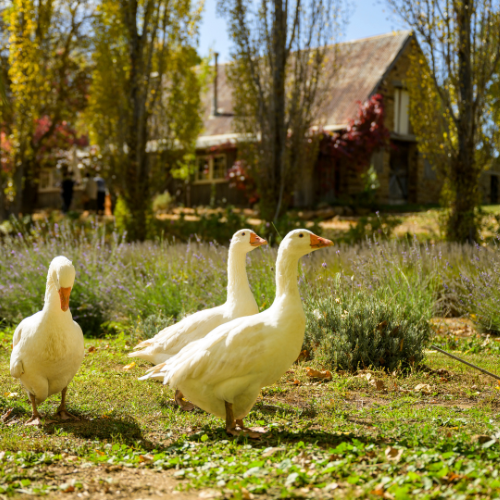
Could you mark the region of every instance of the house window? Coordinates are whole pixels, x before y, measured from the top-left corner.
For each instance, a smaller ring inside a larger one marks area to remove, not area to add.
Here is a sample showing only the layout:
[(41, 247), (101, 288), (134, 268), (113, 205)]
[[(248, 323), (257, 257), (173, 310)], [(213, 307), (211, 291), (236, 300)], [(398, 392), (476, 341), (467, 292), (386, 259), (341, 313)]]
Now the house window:
[(409, 94), (407, 90), (399, 89), (395, 89), (394, 108), (394, 131), (399, 134), (405, 135), (409, 134)]
[(226, 164), (226, 155), (217, 155), (215, 156), (206, 156), (198, 157), (197, 162), (197, 169), (195, 181), (200, 183), (217, 182), (222, 182), (226, 180), (226, 173), (227, 169)]

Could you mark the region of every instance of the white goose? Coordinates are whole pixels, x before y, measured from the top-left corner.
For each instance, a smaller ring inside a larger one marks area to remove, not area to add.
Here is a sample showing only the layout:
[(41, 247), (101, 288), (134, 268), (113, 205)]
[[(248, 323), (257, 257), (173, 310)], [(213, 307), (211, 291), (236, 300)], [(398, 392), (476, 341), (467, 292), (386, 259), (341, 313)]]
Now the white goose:
[(63, 255), (52, 259), (48, 272), (44, 305), (43, 310), (23, 320), (15, 331), (13, 339), (13, 349), (10, 362), (10, 372), (13, 378), (19, 379), (27, 391), (32, 407), (32, 415), (25, 425), (41, 425), (41, 418), (36, 406), (53, 394), (62, 392), (61, 403), (56, 414), (63, 420), (78, 418), (67, 412), (65, 404), (67, 388), (80, 366), (84, 357), (84, 341), (81, 328), (72, 318), (69, 308), (69, 300), (75, 277), (75, 269), (70, 261)]
[[(138, 357), (156, 364), (162, 363), (178, 353), (189, 344), (204, 337), (215, 328), (236, 318), (258, 314), (258, 307), (250, 288), (246, 271), (246, 254), (259, 246), (267, 244), (266, 240), (259, 237), (253, 230), (244, 229), (235, 233), (232, 238), (228, 254), (228, 273), (227, 300), (223, 305), (209, 309), (196, 312), (177, 323), (161, 331), (153, 338), (140, 343), (135, 347), (140, 350), (129, 354), (130, 357)], [(180, 391), (176, 391), (175, 400), (183, 410), (189, 410), (194, 407), (190, 404), (183, 401), (183, 395)]]
[(205, 338), (191, 344), (165, 362), (151, 369), (142, 379), (153, 378), (163, 379), (164, 383), (182, 391), (190, 400), (202, 409), (226, 420), (226, 432), (235, 435), (242, 433), (254, 438), (260, 435), (244, 427), (243, 419), (251, 409), (262, 387), (271, 385), (282, 376), (299, 355), (305, 332), (305, 317), (297, 284), (298, 264), (299, 258), (317, 249), (333, 245), (331, 241), (319, 237), (304, 228), (290, 232), (284, 239), (279, 248), (276, 266), (276, 297), (272, 306), (264, 312), (253, 316), (236, 319), (213, 330)]

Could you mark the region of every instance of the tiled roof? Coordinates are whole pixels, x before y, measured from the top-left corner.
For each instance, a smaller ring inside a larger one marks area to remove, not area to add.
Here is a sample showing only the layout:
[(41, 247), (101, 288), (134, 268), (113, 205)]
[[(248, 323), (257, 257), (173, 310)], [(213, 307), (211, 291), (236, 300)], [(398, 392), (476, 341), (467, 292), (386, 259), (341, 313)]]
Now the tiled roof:
[[(324, 115), (321, 119), (322, 124), (328, 129), (342, 128), (355, 116), (358, 108), (357, 101), (363, 102), (375, 91), (385, 75), (393, 64), (411, 36), (410, 31), (401, 31), (338, 44), (338, 55), (339, 69), (332, 87), (331, 95), (327, 98), (322, 107)], [(225, 142), (225, 135), (235, 133), (232, 127), (233, 115), (232, 97), (225, 70), (228, 64), (218, 64), (218, 116), (212, 116), (213, 88), (211, 84), (203, 97), (204, 109), (204, 129), (199, 139), (200, 145), (204, 143), (220, 143)]]

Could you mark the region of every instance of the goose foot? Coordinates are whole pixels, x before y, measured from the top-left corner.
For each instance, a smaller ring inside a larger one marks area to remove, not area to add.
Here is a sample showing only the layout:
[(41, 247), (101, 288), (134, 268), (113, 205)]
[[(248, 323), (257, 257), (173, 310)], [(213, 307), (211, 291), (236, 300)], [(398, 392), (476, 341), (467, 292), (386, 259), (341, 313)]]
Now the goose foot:
[[(250, 429), (245, 428), (243, 424), (243, 419), (235, 420), (233, 412), (232, 403), (225, 402), (226, 416), (226, 432), (231, 435), (236, 436), (244, 436), (253, 439), (261, 439), (261, 433), (255, 432)], [(236, 428), (237, 424), (241, 428), (239, 429)]]
[(70, 413), (64, 408), (59, 408), (55, 415), (55, 416), (64, 421), (69, 420), (79, 421), (81, 419), (80, 418), (75, 416)]
[(64, 421), (67, 420), (72, 420), (79, 421), (80, 419), (67, 411), (65, 406), (65, 402), (67, 390), (67, 387), (62, 390), (61, 394), (62, 396), (60, 405), (55, 415), (59, 418)]
[(32, 417), (24, 424), (27, 426), (39, 426), (43, 425), (43, 423), (40, 415), (32, 415)]
[(175, 391), (175, 396), (174, 396), (176, 404), (180, 407), (181, 410), (186, 411), (191, 411), (195, 409), (195, 405), (188, 401), (184, 400), (182, 392), (178, 390)]
[(266, 433), (267, 432), (265, 428), (263, 427), (255, 427), (249, 428), (244, 425), (243, 420), (244, 419), (237, 419), (235, 420), (236, 426), (237, 426), (242, 430), (248, 432), (250, 432), (254, 434), (262, 435)]
[(227, 428), (226, 426), (226, 432), (231, 435), (236, 436), (242, 436), (247, 437), (251, 439), (255, 439), (260, 440), (262, 436), (262, 434), (258, 432), (255, 432), (249, 429), (245, 429)]

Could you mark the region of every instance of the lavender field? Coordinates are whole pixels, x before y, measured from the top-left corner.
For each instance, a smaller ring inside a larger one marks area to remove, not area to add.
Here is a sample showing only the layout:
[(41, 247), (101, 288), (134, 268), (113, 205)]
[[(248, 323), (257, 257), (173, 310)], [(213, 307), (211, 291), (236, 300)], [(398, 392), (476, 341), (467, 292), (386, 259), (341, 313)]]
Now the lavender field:
[[(227, 246), (201, 242), (195, 236), (186, 244), (170, 240), (129, 244), (111, 229), (95, 224), (84, 230), (65, 222), (58, 224), (42, 221), (11, 236), (5, 237), (0, 245), (0, 321), (6, 326), (17, 324), (21, 319), (39, 310), (42, 305), (48, 264), (55, 255), (63, 254), (72, 260), (77, 270), (77, 278), (71, 300), (72, 313), (87, 337), (102, 337), (122, 332), (139, 337), (153, 336), (160, 328), (194, 311), (222, 303), (225, 299)], [(415, 349), (420, 352), (429, 338), (428, 321), (433, 316), (468, 316), (484, 331), (500, 332), (499, 293), (499, 256), (497, 246), (464, 246), (442, 243), (432, 245), (402, 241), (380, 242), (368, 240), (357, 246), (336, 246), (330, 251), (313, 254), (301, 260), (299, 281), (309, 322), (305, 347), (321, 344), (321, 338), (328, 329), (351, 331), (356, 327), (353, 315), (342, 318), (345, 309), (359, 308), (358, 317), (365, 308), (373, 313), (369, 323), (376, 325), (385, 320), (407, 326), (420, 340), (413, 340)], [(261, 311), (270, 305), (274, 295), (274, 264), (277, 249), (265, 247), (249, 254), (247, 268), (252, 288)], [(325, 324), (326, 310), (333, 319), (336, 306), (339, 325)]]

